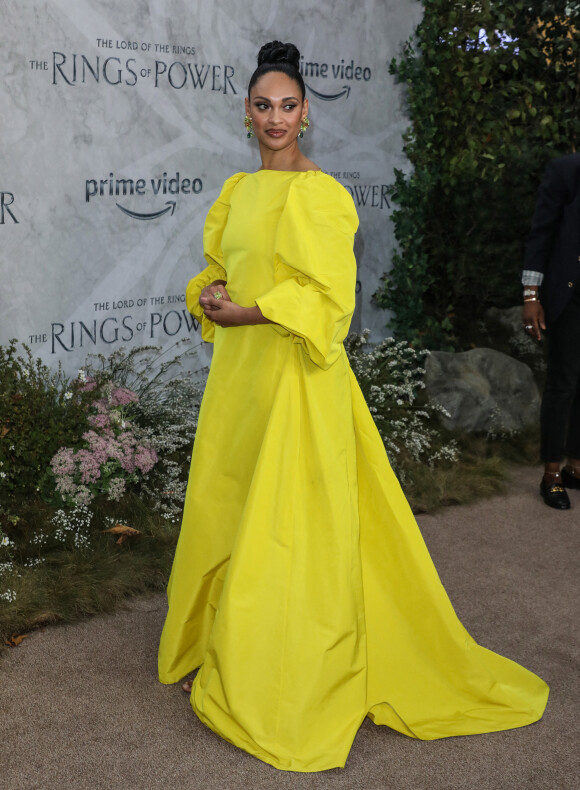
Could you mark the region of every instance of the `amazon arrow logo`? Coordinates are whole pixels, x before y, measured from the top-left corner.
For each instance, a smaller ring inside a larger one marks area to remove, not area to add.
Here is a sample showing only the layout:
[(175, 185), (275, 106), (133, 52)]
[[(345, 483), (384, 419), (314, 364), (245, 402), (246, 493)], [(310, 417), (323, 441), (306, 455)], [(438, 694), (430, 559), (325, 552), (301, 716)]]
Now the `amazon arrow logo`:
[(125, 208), (118, 203), (115, 204), (121, 211), (130, 217), (140, 220), (151, 220), (162, 216), (170, 212), (173, 216), (176, 205), (176, 201), (167, 201), (166, 204), (167, 208), (151, 213), (139, 213)]
[(311, 85), (306, 84), (306, 86), (310, 92), (314, 94), (318, 98), (324, 101), (331, 101), (336, 100), (344, 96), (349, 97), (351, 87), (347, 85), (343, 85), (343, 90), (337, 93), (333, 94), (324, 94), (317, 91), (310, 86)]

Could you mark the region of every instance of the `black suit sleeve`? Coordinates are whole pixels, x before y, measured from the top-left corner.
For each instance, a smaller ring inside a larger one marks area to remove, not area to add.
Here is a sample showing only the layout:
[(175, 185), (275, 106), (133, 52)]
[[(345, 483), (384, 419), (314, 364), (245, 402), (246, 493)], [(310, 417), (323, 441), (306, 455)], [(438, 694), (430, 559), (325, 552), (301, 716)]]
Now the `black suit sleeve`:
[(571, 199), (562, 160), (555, 159), (548, 163), (543, 180), (540, 186), (531, 225), (531, 229), (526, 240), (525, 252), (523, 269), (545, 273), (549, 265), (554, 239), (561, 221), (564, 207)]

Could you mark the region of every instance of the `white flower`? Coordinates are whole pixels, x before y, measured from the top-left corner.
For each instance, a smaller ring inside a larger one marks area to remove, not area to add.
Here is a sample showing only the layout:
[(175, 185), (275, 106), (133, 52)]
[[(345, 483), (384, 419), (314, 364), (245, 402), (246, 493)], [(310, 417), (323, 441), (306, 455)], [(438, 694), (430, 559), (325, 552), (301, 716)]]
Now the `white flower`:
[(78, 374), (78, 380), (82, 382), (82, 383), (86, 383), (87, 379), (86, 373), (85, 373), (84, 369), (79, 369)]
[(72, 397), (72, 392), (68, 391), (64, 394), (64, 400), (67, 401), (71, 399)]

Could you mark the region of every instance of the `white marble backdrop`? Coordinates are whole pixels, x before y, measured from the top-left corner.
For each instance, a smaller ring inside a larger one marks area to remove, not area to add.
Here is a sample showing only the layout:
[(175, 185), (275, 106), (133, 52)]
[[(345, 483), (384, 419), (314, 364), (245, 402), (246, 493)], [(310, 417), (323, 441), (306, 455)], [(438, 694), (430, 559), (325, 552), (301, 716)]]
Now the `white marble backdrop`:
[(401, 137), (405, 124), (400, 93), (388, 71), (389, 62), (418, 21), (421, 5), (415, 0), (256, 0), (126, 0), (3, 0), (0, 15), (0, 263), (1, 275), (0, 344), (15, 336), (51, 365), (60, 361), (69, 373), (79, 367), (89, 353), (108, 353), (117, 347), (150, 344), (167, 346), (184, 337), (200, 338), (184, 303), (184, 284), (202, 268), (202, 229), (205, 216), (226, 177), (236, 171), (257, 169), (259, 159), (255, 140), (247, 140), (243, 126), (243, 99), (259, 46), (273, 38), (294, 42), (303, 53), (303, 71), (311, 105), (311, 126), (304, 139), (304, 152), (351, 190), (362, 221), (355, 246), (359, 263), (359, 293), (354, 328), (371, 327), (376, 338), (384, 334), (387, 316), (369, 302), (381, 274), (389, 265), (393, 236), (385, 188), (393, 179), (393, 167), (405, 167)]

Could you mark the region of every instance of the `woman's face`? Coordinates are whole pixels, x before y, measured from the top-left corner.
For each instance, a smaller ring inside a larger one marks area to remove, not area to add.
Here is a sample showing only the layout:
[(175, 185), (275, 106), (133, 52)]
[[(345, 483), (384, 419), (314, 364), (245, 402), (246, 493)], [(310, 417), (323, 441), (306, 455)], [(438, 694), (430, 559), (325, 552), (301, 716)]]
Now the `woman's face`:
[(254, 134), (261, 144), (272, 150), (282, 150), (295, 141), (300, 131), (301, 123), (308, 113), (308, 99), (303, 101), (299, 85), (295, 80), (281, 72), (268, 72), (260, 78), (252, 88), (249, 101), (246, 97), (246, 113), (251, 117)]

